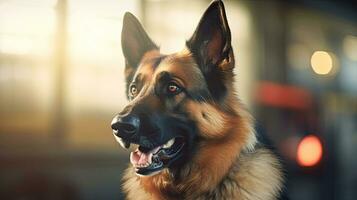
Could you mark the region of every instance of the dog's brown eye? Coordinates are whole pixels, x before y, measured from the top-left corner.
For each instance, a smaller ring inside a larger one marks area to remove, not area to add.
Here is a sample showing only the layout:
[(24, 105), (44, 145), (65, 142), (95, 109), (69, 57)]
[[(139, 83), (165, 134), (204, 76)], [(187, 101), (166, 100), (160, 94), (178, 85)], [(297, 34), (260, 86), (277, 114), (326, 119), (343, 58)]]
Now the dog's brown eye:
[(176, 84), (177, 83), (171, 82), (170, 82), (167, 87), (167, 93), (170, 94), (174, 95), (180, 93), (181, 91), (181, 87)]
[(131, 85), (133, 86), (130, 86), (130, 92), (131, 96), (136, 96), (136, 95), (138, 91), (136, 86), (135, 85)]

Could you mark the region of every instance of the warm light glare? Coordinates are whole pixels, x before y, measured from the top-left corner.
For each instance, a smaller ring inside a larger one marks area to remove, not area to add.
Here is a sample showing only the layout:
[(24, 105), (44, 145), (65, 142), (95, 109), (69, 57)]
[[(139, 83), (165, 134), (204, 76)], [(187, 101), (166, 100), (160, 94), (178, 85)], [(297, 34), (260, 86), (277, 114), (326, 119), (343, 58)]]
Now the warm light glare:
[(25, 1), (16, 0), (12, 1), (8, 1), (0, 2), (0, 53), (14, 55), (20, 55), (27, 54), (44, 56), (48, 56), (52, 51), (52, 46), (53, 36), (55, 29), (55, 11), (54, 7), (56, 2), (57, 1), (53, 0)]
[(300, 166), (309, 167), (316, 165), (320, 160), (321, 160), (323, 151), (321, 142), (318, 137), (317, 137), (313, 135), (309, 135), (309, 136), (304, 137), (301, 141), (298, 146), (297, 153), (297, 161)]
[(311, 59), (311, 64), (313, 71), (317, 74), (322, 75), (326, 75), (330, 73), (333, 67), (333, 62), (332, 58), (330, 54), (324, 51), (315, 51), (312, 56)]

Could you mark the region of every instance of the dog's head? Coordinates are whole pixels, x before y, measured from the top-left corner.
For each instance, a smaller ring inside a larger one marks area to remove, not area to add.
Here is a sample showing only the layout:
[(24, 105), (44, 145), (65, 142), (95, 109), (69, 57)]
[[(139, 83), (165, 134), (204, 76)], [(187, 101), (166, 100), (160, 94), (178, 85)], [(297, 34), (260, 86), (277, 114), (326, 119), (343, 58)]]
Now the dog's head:
[(230, 105), (234, 95), (233, 86), (233, 73), (234, 59), (231, 44), (231, 35), (222, 1), (214, 1), (205, 12), (192, 36), (186, 43), (186, 48), (180, 52), (168, 55), (160, 54), (159, 48), (149, 37), (137, 19), (130, 13), (125, 13), (122, 32), (122, 47), (126, 62), (125, 74), (126, 78), (126, 90), (129, 103), (120, 113), (115, 116), (112, 122), (113, 133), (118, 141), (123, 147), (127, 148), (133, 143), (139, 145), (138, 149), (131, 153), (130, 159), (138, 175), (152, 175), (164, 169), (174, 170), (188, 161), (203, 141), (223, 139), (231, 126), (227, 126), (231, 116), (236, 114)]

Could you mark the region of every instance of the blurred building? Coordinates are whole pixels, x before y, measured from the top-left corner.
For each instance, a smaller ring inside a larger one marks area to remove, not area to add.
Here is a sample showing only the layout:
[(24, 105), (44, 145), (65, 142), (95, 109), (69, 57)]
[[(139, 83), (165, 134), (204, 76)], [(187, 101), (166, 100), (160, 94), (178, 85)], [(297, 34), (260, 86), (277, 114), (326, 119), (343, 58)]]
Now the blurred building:
[[(160, 45), (163, 52), (170, 53), (183, 48), (185, 40), (189, 38), (210, 1), (164, 0), (0, 0), (0, 199), (123, 199), (120, 189), (120, 177), (128, 162), (128, 153), (120, 148), (112, 137), (110, 126), (111, 119), (126, 103), (123, 72), (124, 60), (121, 50), (120, 37), (124, 12), (129, 11), (135, 14), (141, 21), (151, 37)], [(257, 129), (263, 140), (267, 136), (285, 161), (287, 174), (287, 198), (292, 199), (339, 199), (348, 200), (357, 198), (357, 162), (354, 154), (357, 149), (357, 7), (345, 1), (312, 1), (298, 0), (242, 1), (225, 0), (236, 58), (237, 88), (240, 96), (257, 118)], [(321, 153), (315, 143), (302, 144), (303, 137), (314, 135), (321, 144)], [(314, 162), (306, 162), (313, 155), (317, 155)]]

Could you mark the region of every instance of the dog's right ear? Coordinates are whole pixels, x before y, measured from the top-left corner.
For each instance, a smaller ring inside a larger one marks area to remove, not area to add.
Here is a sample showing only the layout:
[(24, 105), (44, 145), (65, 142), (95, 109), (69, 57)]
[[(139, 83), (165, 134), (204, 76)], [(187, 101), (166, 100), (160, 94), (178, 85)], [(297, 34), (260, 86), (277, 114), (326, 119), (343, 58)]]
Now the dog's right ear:
[(126, 12), (124, 16), (122, 32), (121, 36), (122, 50), (126, 60), (126, 68), (132, 68), (132, 70), (136, 69), (145, 53), (149, 51), (155, 49), (159, 49), (155, 44), (149, 37), (142, 26), (138, 20), (132, 13)]

